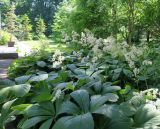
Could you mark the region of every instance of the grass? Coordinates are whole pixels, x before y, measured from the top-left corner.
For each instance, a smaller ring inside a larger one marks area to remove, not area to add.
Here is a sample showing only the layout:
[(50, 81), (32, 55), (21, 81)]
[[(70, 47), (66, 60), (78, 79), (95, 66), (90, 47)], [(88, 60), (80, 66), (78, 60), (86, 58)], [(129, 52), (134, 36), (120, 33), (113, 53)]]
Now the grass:
[(37, 49), (43, 49), (43, 48), (47, 50), (48, 52), (52, 52), (58, 49), (59, 50), (63, 52), (70, 52), (74, 50), (74, 47), (73, 49), (68, 47), (67, 46), (67, 45), (60, 43), (56, 43), (51, 40), (39, 40), (37, 41), (20, 41), (16, 43), (16, 46), (18, 50), (19, 55), (24, 56), (25, 54), (29, 54), (30, 52), (35, 50), (35, 49), (39, 50)]

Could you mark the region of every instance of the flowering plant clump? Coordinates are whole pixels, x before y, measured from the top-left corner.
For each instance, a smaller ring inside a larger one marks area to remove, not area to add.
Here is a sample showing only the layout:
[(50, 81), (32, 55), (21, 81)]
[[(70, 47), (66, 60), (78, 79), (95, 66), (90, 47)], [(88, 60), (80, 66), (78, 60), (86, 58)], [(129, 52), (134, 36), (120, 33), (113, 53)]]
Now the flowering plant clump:
[[(107, 75), (108, 80), (113, 79), (111, 80), (115, 81), (120, 79), (123, 82), (126, 78), (130, 81), (134, 81), (137, 86), (141, 83), (147, 87), (150, 85), (156, 85), (156, 84), (158, 80), (156, 76), (160, 73), (159, 68), (159, 64), (158, 59), (154, 60), (153, 59), (153, 54), (157, 54), (158, 52), (156, 48), (154, 53), (149, 47), (149, 44), (145, 43), (146, 42), (138, 44), (140, 45), (134, 45), (136, 44), (128, 45), (126, 41), (122, 42), (116, 42), (116, 40), (111, 36), (105, 39), (101, 38), (97, 38), (92, 32), (87, 29), (85, 29), (81, 34), (77, 34), (77, 33), (73, 31), (71, 36), (67, 36), (67, 34), (65, 34), (68, 39), (66, 43), (71, 45), (69, 46), (73, 46), (75, 43), (77, 48), (78, 52), (73, 52), (78, 60), (81, 60), (82, 64), (84, 62), (89, 62), (95, 64), (97, 63), (104, 66), (100, 67), (104, 69), (104, 74)], [(151, 80), (155, 80), (154, 84), (153, 84)]]
[(60, 50), (56, 50), (52, 58), (53, 66), (53, 68), (61, 67), (60, 66), (63, 62), (65, 58), (64, 58), (63, 54)]
[[(125, 59), (128, 63), (129, 67), (133, 69), (136, 68), (135, 63), (136, 61), (140, 60), (141, 56), (143, 56), (144, 52), (148, 50), (148, 48), (146, 44), (140, 45), (142, 46), (128, 45), (125, 41), (121, 43), (116, 43), (116, 40), (111, 36), (106, 39), (99, 38), (95, 37), (93, 33), (87, 29), (85, 29), (84, 32), (81, 33), (81, 35), (79, 35), (75, 32), (73, 30), (72, 35), (71, 42), (69, 43), (76, 42), (82, 47), (87, 48), (92, 51), (94, 56), (93, 57), (93, 62), (94, 62), (105, 55), (108, 54), (112, 55), (114, 57), (120, 57)], [(70, 39), (68, 35), (67, 37), (67, 34), (63, 33), (64, 39), (63, 41), (68, 41), (68, 39)]]
[(67, 43), (70, 39), (70, 37), (64, 32), (62, 32), (62, 40), (61, 41), (65, 43)]

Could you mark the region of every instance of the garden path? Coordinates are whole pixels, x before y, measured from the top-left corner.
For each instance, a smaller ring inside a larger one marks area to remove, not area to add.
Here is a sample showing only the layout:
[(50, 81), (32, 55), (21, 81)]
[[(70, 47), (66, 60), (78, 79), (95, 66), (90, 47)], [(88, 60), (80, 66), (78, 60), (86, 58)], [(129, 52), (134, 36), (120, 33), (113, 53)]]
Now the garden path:
[(7, 70), (9, 66), (12, 62), (14, 59), (18, 58), (18, 53), (16, 52), (16, 48), (10, 48), (6, 46), (0, 46), (0, 80), (8, 78), (7, 77)]
[(6, 79), (7, 77), (7, 69), (11, 63), (12, 63), (13, 59), (0, 59), (0, 81), (2, 79)]

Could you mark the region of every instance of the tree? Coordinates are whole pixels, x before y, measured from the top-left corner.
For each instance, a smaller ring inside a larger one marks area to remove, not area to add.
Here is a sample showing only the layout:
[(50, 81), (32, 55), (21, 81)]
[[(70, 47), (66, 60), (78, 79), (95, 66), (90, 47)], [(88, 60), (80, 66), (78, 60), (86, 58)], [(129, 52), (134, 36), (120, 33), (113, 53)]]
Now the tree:
[[(11, 32), (11, 35), (13, 35), (14, 31), (15, 33), (16, 27), (16, 20), (17, 16), (15, 14), (15, 5), (13, 4), (11, 4), (9, 11), (8, 13), (7, 11), (6, 18), (6, 24), (7, 30), (10, 34)], [(12, 36), (11, 37), (10, 41), (11, 39), (12, 41)]]
[(135, 13), (134, 15), (135, 7), (135, 0), (127, 0), (128, 12), (128, 43), (131, 44), (132, 43), (132, 39), (134, 31), (134, 23)]
[(41, 17), (39, 18), (38, 19), (36, 23), (36, 32), (39, 38), (44, 38), (45, 36), (45, 34), (44, 34), (46, 30), (46, 26), (44, 21)]
[(113, 20), (112, 28), (113, 32), (112, 33), (113, 36), (116, 40), (117, 42), (117, 32), (118, 34), (117, 29), (117, 3), (118, 5), (117, 0), (113, 0), (111, 1), (112, 3), (111, 2), (112, 8), (112, 22)]
[(52, 34), (52, 27), (51, 27), (53, 23), (55, 13), (60, 2), (64, 1), (62, 0), (18, 0), (17, 4), (16, 13), (18, 15), (22, 15), (27, 14), (30, 20), (31, 20), (31, 25), (32, 23), (33, 28), (32, 28), (35, 33), (36, 31), (36, 26), (35, 19), (39, 16), (41, 16), (44, 20), (44, 21), (46, 24), (46, 29), (45, 34), (48, 36)]
[(22, 15), (20, 19), (21, 19), (21, 24), (22, 38), (24, 40), (30, 40), (32, 37), (31, 30), (32, 32), (32, 25), (30, 24), (30, 20), (28, 16), (25, 14), (26, 15)]
[(2, 17), (1, 12), (2, 14), (1, 9), (2, 7), (10, 1), (8, 0), (0, 0), (0, 30), (2, 26)]

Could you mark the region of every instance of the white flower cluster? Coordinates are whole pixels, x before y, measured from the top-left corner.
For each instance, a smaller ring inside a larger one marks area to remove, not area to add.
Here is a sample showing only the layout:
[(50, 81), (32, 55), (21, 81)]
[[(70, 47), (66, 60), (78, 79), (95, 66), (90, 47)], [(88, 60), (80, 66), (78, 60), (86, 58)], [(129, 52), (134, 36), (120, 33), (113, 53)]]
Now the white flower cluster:
[(131, 68), (135, 68), (135, 61), (138, 61), (139, 60), (139, 56), (140, 58), (144, 53), (144, 49), (140, 47), (137, 47), (133, 45), (134, 46), (130, 46), (130, 50), (129, 51), (124, 53), (125, 58), (128, 63), (130, 67)]
[[(136, 67), (135, 62), (139, 61), (141, 56), (143, 56), (144, 52), (148, 50), (148, 48), (146, 44), (142, 44), (142, 46), (128, 45), (127, 42), (117, 43), (116, 44), (116, 40), (111, 36), (106, 39), (99, 38), (95, 37), (95, 36), (90, 30), (86, 29), (80, 34), (82, 35), (78, 35), (76, 32), (72, 32), (72, 41), (75, 42), (75, 41), (80, 44), (80, 45), (84, 47), (88, 47), (93, 53), (93, 54), (92, 62), (95, 62), (100, 58), (107, 53), (110, 54), (114, 57), (121, 57), (125, 59), (127, 61), (130, 68), (134, 70), (133, 71), (136, 77), (138, 73), (139, 75), (139, 68)], [(144, 60), (146, 61), (143, 61), (143, 65), (151, 65), (152, 63), (152, 62), (148, 60)]]
[(93, 47), (97, 47), (98, 48), (101, 44), (102, 46), (102, 39), (101, 38), (97, 39), (94, 35), (95, 34), (91, 33), (88, 29), (85, 29), (83, 33), (82, 31), (80, 38), (81, 37), (79, 42), (78, 43), (85, 47), (87, 46), (88, 47), (92, 48)]
[(116, 40), (111, 36), (106, 39), (98, 38), (95, 37), (94, 34), (89, 31), (90, 30), (85, 29), (83, 33), (82, 31), (80, 38), (81, 37), (80, 41), (78, 43), (85, 47), (89, 47), (97, 57), (94, 56), (94, 61), (96, 61), (98, 56), (98, 58), (99, 58), (103, 56), (105, 53), (109, 53), (113, 56), (115, 57), (119, 56), (123, 56), (128, 63), (131, 68), (135, 68), (135, 64), (134, 62), (138, 60), (140, 56), (142, 56), (144, 52), (147, 48), (146, 45), (141, 47), (137, 47), (134, 45), (131, 46), (129, 45), (125, 42), (120, 43), (116, 43)]
[(72, 42), (78, 42), (79, 34), (77, 32), (73, 31), (72, 32)]
[(135, 76), (135, 77), (140, 73), (140, 69), (139, 68), (135, 68), (134, 67), (133, 72)]
[(56, 68), (61, 65), (65, 58), (62, 54), (63, 53), (59, 50), (56, 50), (52, 58), (53, 64), (53, 68)]
[(62, 32), (62, 40), (61, 41), (65, 43), (69, 43), (67, 42), (71, 39), (70, 38), (67, 34), (68, 33)]
[(152, 61), (148, 60), (145, 60), (141, 63), (144, 65), (149, 66), (147, 65), (152, 65)]

